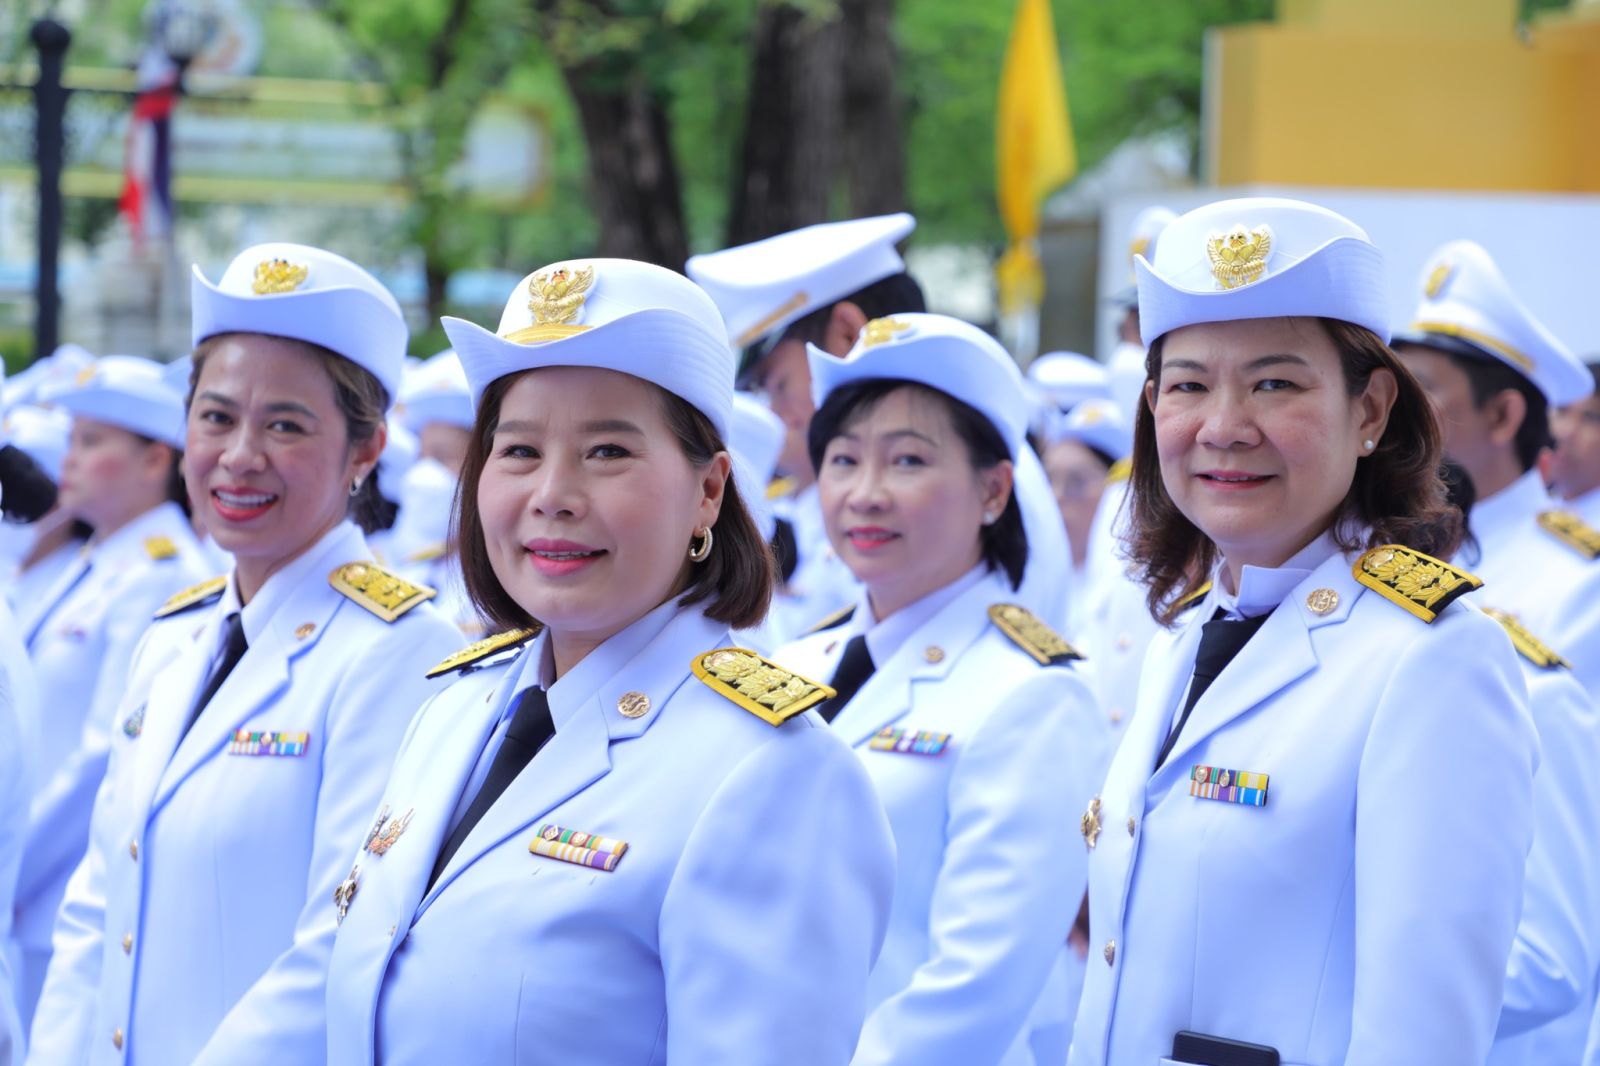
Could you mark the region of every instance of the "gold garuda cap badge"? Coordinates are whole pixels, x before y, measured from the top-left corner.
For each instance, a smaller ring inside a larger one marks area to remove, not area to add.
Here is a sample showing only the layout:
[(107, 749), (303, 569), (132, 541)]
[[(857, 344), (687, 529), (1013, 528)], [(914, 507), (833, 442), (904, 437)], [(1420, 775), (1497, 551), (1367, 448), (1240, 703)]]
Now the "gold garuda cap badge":
[(1213, 233), (1207, 240), (1206, 250), (1218, 287), (1223, 290), (1233, 290), (1261, 280), (1266, 271), (1266, 261), (1272, 246), (1271, 228), (1264, 224), (1249, 230), (1240, 223), (1224, 233)]
[(536, 272), (528, 280), (529, 310), (533, 319), (533, 325), (513, 331), (506, 335), (506, 340), (526, 344), (561, 339), (584, 331), (590, 327), (574, 323), (584, 306), (595, 279), (595, 269), (592, 264), (573, 269), (564, 267)]
[(258, 295), (278, 294), (292, 292), (306, 281), (309, 271), (309, 266), (291, 263), (284, 259), (276, 258), (263, 261), (257, 265), (252, 285), (253, 292)]
[(1428, 277), (1425, 287), (1425, 295), (1429, 300), (1440, 298), (1454, 271), (1454, 264), (1445, 261), (1433, 268)]
[(864, 347), (870, 348), (896, 340), (898, 335), (911, 329), (911, 323), (899, 321), (891, 317), (870, 320), (863, 328), (862, 342)]

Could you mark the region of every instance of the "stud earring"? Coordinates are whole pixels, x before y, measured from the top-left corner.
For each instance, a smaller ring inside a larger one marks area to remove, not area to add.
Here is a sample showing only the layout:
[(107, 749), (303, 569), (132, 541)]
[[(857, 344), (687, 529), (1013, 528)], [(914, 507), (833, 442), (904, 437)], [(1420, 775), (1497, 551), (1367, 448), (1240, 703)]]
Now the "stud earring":
[(1364, 449), (1369, 452), (1373, 450), (1375, 446), (1375, 442), (1369, 439), (1364, 441)]
[(997, 519), (997, 517), (993, 512), (985, 511), (982, 517), (982, 524), (985, 526), (992, 526)]

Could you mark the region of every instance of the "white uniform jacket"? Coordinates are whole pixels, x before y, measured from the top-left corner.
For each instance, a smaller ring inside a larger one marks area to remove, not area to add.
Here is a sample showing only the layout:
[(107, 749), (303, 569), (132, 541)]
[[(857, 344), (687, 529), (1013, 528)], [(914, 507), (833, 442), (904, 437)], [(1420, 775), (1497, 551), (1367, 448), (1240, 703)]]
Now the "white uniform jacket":
[[(1029, 1063), (1029, 1018), (1062, 951), (1085, 886), (1085, 857), (1075, 831), (1077, 813), (1097, 785), (1108, 732), (1076, 667), (1042, 664), (1004, 633), (990, 617), (990, 606), (1011, 603), (1012, 591), (1002, 575), (977, 570), (876, 626), (900, 634), (889, 652), (879, 643), (872, 657), (884, 660), (833, 722), (833, 731), (856, 750), (887, 808), (898, 854), (897, 880), (889, 933), (868, 989), (868, 1016), (854, 1060), (856, 1064)], [(865, 631), (874, 649), (870, 609), (862, 602), (847, 622), (804, 638), (777, 653), (778, 661), (809, 676), (832, 677), (848, 638)]]
[(433, 661), (460, 645), (459, 633), (424, 603), (388, 622), (330, 584), (333, 570), (369, 558), (360, 531), (346, 521), (265, 583), (242, 613), (250, 647), (185, 735), (182, 730), (222, 645), (225, 614), (240, 608), (231, 582), (216, 601), (155, 622), (135, 661), (105, 782), (96, 800), (89, 852), (73, 875), (57, 926), (54, 956), (32, 1030), (33, 1063), (320, 1062), (325, 1044), (323, 982), (333, 921), (329, 900), (343, 873), (352, 841), (359, 840), (409, 719), (435, 686), (410, 666)]
[[(329, 1062), (344, 1064), (713, 1064), (827, 1066), (847, 1061), (861, 1023), (866, 978), (883, 938), (892, 891), (893, 847), (884, 813), (861, 766), (813, 712), (774, 727), (696, 678), (690, 665), (729, 645), (727, 627), (669, 602), (609, 639), (546, 689), (557, 732), (478, 822), (430, 888), (430, 875), (447, 833), (475, 795), (520, 694), (547, 679), (546, 636), (529, 643), (514, 659), (471, 671), (424, 707), (403, 746), (368, 838), (344, 854), (349, 890), (328, 977)], [(594, 835), (593, 847), (549, 845), (554, 857), (530, 850), (562, 830)]]
[[(21, 1063), (25, 1045), (25, 1029), (17, 1008), (17, 959), (12, 937), (10, 902), (14, 892), (25, 833), (30, 782), (29, 769), (30, 746), (22, 724), (23, 700), (33, 699), (32, 680), (26, 661), (18, 663), (12, 655), (19, 640), (14, 632), (0, 633), (0, 657), (0, 1063)], [(11, 622), (10, 608), (0, 601), (0, 625)]]
[(1098, 805), (1084, 815), (1089, 854), (1091, 960), (1073, 1036), (1071, 1066), (1153, 1066), (1166, 1062), (1178, 1030), (1276, 1047), (1285, 1066), (1375, 1066), (1482, 1063), (1490, 1050), (1520, 906), (1533, 822), (1533, 780), (1539, 746), (1517, 657), (1502, 627), (1465, 602), (1447, 603), (1431, 625), (1354, 578), (1351, 559), (1334, 551), (1297, 583), (1196, 704), (1165, 764), (1152, 770), (1190, 681), (1202, 628), (1220, 599), (1216, 588), (1152, 643), (1137, 711), (1112, 762)]
[(87, 549), (66, 570), (24, 623), (41, 692), (40, 753), (34, 769), (36, 787), (16, 902), (18, 937), (27, 953), (31, 994), (37, 992), (48, 957), (55, 916), (70, 876), (87, 847), (91, 809), (105, 769), (118, 706), (126, 690), (130, 661), (157, 608), (175, 593), (210, 576), (201, 549), (180, 506), (167, 501)]

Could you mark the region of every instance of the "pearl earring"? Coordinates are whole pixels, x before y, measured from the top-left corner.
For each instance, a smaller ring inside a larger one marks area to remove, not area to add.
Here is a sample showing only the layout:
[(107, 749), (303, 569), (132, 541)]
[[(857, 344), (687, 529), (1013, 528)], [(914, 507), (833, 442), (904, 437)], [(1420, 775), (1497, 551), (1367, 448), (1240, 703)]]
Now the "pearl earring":
[(982, 517), (982, 524), (985, 526), (992, 526), (996, 520), (996, 516), (993, 512), (985, 511)]
[(1364, 447), (1366, 451), (1372, 451), (1375, 446), (1375, 442), (1369, 439), (1364, 442)]

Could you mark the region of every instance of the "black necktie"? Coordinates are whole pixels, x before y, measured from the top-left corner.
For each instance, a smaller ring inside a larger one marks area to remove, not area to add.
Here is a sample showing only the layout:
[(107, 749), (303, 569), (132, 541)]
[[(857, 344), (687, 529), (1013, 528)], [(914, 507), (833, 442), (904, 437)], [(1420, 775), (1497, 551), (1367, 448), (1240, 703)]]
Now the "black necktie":
[(185, 735), (244, 655), (248, 647), (245, 635), (240, 612), (233, 612), (227, 616), (224, 623), (225, 635), (223, 654), (216, 663), (192, 709), (184, 729)]
[(1182, 729), (1199, 699), (1224, 669), (1266, 621), (1270, 613), (1240, 620), (1226, 620), (1220, 607), (1213, 619), (1204, 624), (1187, 697), (1180, 718), (1169, 734), (1159, 753), (1156, 764), (1158, 770), (1175, 746)]
[(479, 789), (459, 822), (443, 844), (429, 882), (430, 888), (473, 828), (536, 754), (555, 735), (555, 725), (544, 690), (536, 686), (525, 691), (520, 698), (499, 748)]
[(836, 696), (818, 705), (818, 713), (830, 724), (876, 670), (863, 635), (856, 635), (849, 640), (829, 686), (837, 692)]

